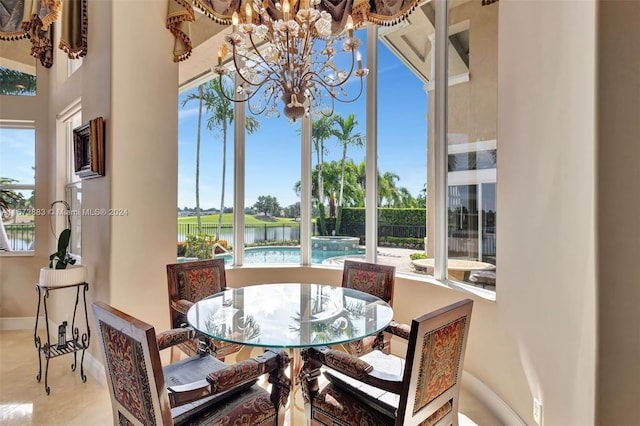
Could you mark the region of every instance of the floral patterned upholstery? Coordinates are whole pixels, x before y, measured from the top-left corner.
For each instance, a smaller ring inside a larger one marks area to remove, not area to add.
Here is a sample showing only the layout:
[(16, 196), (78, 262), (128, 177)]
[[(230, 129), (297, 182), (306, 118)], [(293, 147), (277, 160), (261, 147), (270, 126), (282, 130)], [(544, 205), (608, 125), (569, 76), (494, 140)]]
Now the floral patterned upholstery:
[[(290, 383), (285, 373), (290, 358), (281, 350), (270, 349), (260, 356), (230, 367), (208, 354), (200, 354), (163, 367), (160, 360), (159, 349), (153, 327), (101, 302), (95, 302), (93, 307), (103, 355), (112, 404), (114, 419), (121, 425), (139, 424), (146, 425), (171, 424), (198, 425), (277, 425), (283, 421), (283, 408), (289, 392)], [(157, 334), (164, 343), (175, 342), (189, 330), (182, 329), (175, 332)], [(216, 390), (212, 389), (206, 379), (216, 371), (220, 377), (228, 378), (225, 383)], [(254, 383), (263, 375), (267, 375), (271, 385), (271, 393)]]
[[(226, 276), (224, 259), (209, 259), (197, 261), (166, 265), (169, 290), (169, 303), (172, 327), (177, 328), (185, 325), (187, 311), (194, 303), (213, 294), (226, 290)], [(181, 350), (189, 356), (197, 353), (201, 340), (205, 341), (205, 347), (222, 360), (227, 355), (237, 352), (241, 349), (241, 345), (233, 344), (199, 336), (192, 342), (186, 342), (177, 346)]]
[[(395, 273), (395, 266), (369, 263), (349, 260), (345, 260), (343, 269), (342, 286), (371, 294), (391, 304), (393, 292)], [(360, 356), (374, 349), (379, 349), (389, 352), (389, 342), (384, 340), (384, 336), (381, 334), (377, 336), (368, 336), (363, 339), (348, 343), (343, 345), (344, 350), (355, 356)]]
[(222, 291), (221, 278), (221, 271), (225, 268), (215, 267), (207, 267), (205, 268), (191, 268), (183, 270), (177, 272), (178, 288), (178, 293), (179, 299), (194, 302), (198, 301), (208, 296)]
[(342, 286), (371, 294), (389, 303), (391, 302), (393, 294), (393, 290), (395, 270), (394, 266), (376, 264), (346, 260), (344, 263)]
[[(410, 327), (395, 323), (388, 330), (401, 338), (408, 337), (406, 357), (402, 358), (376, 350), (358, 358), (345, 353), (340, 358), (333, 355), (338, 351), (328, 348), (310, 348), (302, 351), (304, 363), (300, 376), (308, 412), (314, 422), (327, 425), (391, 425), (416, 424), (422, 426), (439, 425), (457, 425), (458, 405), (460, 381), (473, 302), (467, 299), (413, 319)], [(326, 367), (325, 374), (329, 382), (321, 390), (317, 384), (321, 366)]]
[(425, 334), (423, 341), (424, 343), (421, 349), (417, 385), (414, 406), (414, 413), (430, 403), (444, 391), (457, 383), (464, 338), (466, 317), (462, 317), (444, 326)]
[[(314, 409), (312, 413), (313, 419), (323, 424), (334, 425), (355, 425), (382, 426), (395, 425), (395, 418), (387, 416), (377, 411), (373, 410), (360, 400), (353, 396), (347, 391), (343, 390), (339, 387), (330, 384), (324, 387), (322, 391), (317, 395), (314, 401)], [(448, 401), (426, 419), (418, 424), (420, 426), (434, 426), (448, 414), (452, 409), (452, 403)]]
[(143, 424), (156, 424), (158, 414), (154, 409), (150, 380), (141, 342), (135, 340), (105, 323), (100, 323), (100, 330), (105, 346), (105, 356), (108, 368), (108, 372), (111, 377), (111, 391), (114, 398), (128, 413)]

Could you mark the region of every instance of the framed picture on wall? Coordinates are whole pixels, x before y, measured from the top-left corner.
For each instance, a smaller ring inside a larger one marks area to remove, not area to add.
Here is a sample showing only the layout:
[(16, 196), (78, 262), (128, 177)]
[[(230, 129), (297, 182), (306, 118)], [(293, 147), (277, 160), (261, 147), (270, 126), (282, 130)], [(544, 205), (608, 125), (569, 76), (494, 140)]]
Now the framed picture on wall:
[(102, 117), (98, 117), (79, 127), (73, 130), (74, 154), (74, 169), (76, 174), (82, 179), (99, 177), (105, 175), (105, 164), (104, 133), (104, 122)]

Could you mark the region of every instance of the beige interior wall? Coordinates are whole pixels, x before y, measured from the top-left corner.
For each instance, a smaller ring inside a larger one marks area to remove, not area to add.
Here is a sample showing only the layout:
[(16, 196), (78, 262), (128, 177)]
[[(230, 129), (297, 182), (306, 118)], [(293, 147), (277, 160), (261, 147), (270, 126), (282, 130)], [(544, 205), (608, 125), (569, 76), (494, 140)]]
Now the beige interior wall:
[(637, 363), (640, 358), (640, 333), (637, 328), (640, 323), (640, 280), (637, 266), (640, 255), (640, 191), (638, 187), (640, 180), (640, 32), (637, 27), (640, 20), (640, 2), (620, 1), (599, 1), (598, 32), (597, 151), (597, 219), (598, 227), (596, 248), (598, 287), (598, 360), (596, 412), (596, 424), (605, 425), (637, 423), (640, 415), (640, 368)]
[[(140, 318), (163, 330), (169, 326), (167, 282), (165, 265), (175, 262), (177, 234), (176, 217), (177, 206), (178, 98), (178, 65), (172, 62), (173, 38), (164, 25), (167, 11), (165, 2), (129, 2), (113, 1), (112, 63), (111, 156), (109, 207), (117, 209), (127, 209), (127, 216), (109, 218), (110, 233), (109, 292), (108, 301), (123, 311), (135, 313)], [(144, 17), (144, 31), (140, 30), (141, 17)]]
[(595, 270), (596, 260), (594, 199), (595, 189), (595, 27), (595, 2), (552, 1), (500, 1), (498, 118), (497, 210), (499, 214), (497, 238), (498, 277), (497, 306), (501, 331), (508, 335), (510, 351), (516, 351), (518, 364), (527, 379), (514, 394), (509, 393), (510, 372), (497, 369), (489, 374), (492, 388), (502, 397), (530, 424), (534, 424), (532, 416), (533, 396), (542, 401), (544, 425), (588, 425), (594, 423), (595, 346), (596, 342)]

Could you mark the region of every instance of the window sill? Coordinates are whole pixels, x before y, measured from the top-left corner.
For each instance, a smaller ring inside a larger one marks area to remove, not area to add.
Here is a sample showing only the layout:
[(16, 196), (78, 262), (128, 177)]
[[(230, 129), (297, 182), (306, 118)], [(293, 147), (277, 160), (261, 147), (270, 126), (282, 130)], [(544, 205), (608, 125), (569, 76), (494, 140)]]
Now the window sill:
[(405, 279), (409, 279), (414, 281), (418, 281), (447, 288), (466, 293), (494, 302), (496, 301), (496, 291), (490, 289), (482, 288), (456, 281), (451, 280), (441, 281), (430, 276), (399, 272), (397, 275)]
[(0, 251), (0, 257), (31, 257), (35, 256), (35, 251), (31, 250), (33, 251)]

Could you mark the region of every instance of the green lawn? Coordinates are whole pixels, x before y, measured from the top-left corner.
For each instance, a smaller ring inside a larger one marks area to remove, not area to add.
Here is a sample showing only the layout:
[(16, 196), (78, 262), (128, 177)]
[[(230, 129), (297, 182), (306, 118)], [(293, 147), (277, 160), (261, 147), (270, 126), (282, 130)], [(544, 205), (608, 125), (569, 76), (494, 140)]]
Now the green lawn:
[[(299, 223), (289, 218), (276, 218), (270, 217), (266, 220), (256, 217), (252, 215), (245, 215), (245, 224), (283, 223)], [(218, 224), (218, 214), (211, 215), (201, 216), (202, 223), (209, 223)], [(178, 223), (197, 223), (197, 217), (193, 216), (188, 217), (178, 217)], [(223, 223), (232, 223), (233, 219), (233, 213), (223, 213)]]

